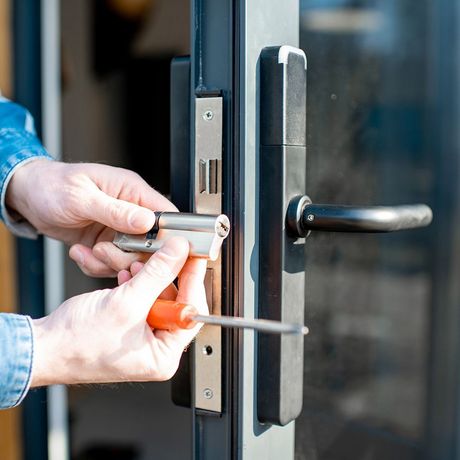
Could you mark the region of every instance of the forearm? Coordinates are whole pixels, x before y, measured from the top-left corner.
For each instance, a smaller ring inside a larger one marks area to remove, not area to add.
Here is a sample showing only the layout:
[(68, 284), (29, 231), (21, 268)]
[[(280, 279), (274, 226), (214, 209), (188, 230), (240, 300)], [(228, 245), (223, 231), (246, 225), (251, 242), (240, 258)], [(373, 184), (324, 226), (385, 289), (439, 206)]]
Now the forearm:
[(75, 377), (80, 375), (86, 364), (79, 356), (78, 352), (78, 337), (76, 337), (68, 331), (62, 330), (61, 325), (53, 325), (53, 319), (49, 316), (32, 320), (34, 351), (34, 356), (30, 388), (59, 384), (64, 384), (83, 383)]

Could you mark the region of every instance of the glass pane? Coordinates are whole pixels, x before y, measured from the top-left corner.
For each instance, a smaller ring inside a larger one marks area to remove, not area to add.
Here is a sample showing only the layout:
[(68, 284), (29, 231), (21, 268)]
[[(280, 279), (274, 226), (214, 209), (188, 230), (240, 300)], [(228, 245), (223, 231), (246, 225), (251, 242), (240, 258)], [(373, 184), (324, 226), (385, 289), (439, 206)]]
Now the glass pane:
[[(306, 321), (311, 331), (305, 342), (304, 410), (296, 425), (296, 459), (414, 459), (426, 454), (430, 390), (429, 382), (432, 330), (430, 321), (433, 309), (442, 307), (432, 302), (436, 274), (433, 268), (433, 239), (439, 219), (430, 228), (387, 235), (312, 234), (307, 241), (307, 304)], [(439, 154), (438, 136), (433, 130), (433, 111), (435, 84), (432, 72), (440, 7), (426, 0), (301, 0), (300, 29), (301, 45), (308, 57), (308, 193), (314, 202), (323, 203), (392, 205), (424, 202), (433, 205), (439, 192), (440, 162), (451, 158)]]

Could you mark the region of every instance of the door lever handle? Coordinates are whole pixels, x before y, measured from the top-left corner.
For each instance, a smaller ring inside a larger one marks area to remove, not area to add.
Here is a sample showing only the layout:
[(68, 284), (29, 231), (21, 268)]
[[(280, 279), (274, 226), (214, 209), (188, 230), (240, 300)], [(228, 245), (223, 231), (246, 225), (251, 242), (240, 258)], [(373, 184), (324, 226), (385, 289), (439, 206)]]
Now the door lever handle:
[[(387, 232), (425, 226), (432, 221), (432, 210), (424, 205), (385, 207), (365, 207), (312, 204), (311, 200), (304, 194), (307, 188), (306, 171), (307, 127), (306, 79), (307, 59), (302, 50), (287, 46), (265, 47), (260, 54), (259, 129), (259, 203), (258, 290), (258, 318), (304, 324), (305, 300), (305, 238), (311, 230), (342, 232)], [(257, 416), (259, 421), (283, 426), (295, 419), (301, 412), (303, 397), (303, 358), (304, 346), (302, 336), (282, 336), (259, 334), (257, 348)]]
[(312, 230), (335, 232), (347, 232), (372, 233), (389, 232), (424, 227), (430, 224), (432, 220), (432, 210), (426, 204), (421, 204), (390, 206), (358, 206), (323, 204), (313, 204), (307, 196), (297, 196), (290, 201), (286, 218), (286, 222), (289, 233), (294, 236), (304, 237)]

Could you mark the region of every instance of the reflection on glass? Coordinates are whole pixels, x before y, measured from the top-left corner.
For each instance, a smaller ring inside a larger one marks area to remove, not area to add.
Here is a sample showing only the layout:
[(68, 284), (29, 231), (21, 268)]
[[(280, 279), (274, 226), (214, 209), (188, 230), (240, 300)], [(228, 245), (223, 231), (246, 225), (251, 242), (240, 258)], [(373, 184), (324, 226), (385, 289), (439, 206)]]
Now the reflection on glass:
[[(296, 455), (298, 459), (417, 459), (424, 441), (426, 410), (429, 325), (431, 282), (429, 254), (430, 229), (387, 235), (365, 235), (315, 234), (307, 240), (307, 322), (311, 332), (305, 343), (305, 371), (304, 410), (296, 426)], [(375, 204), (388, 205), (425, 202), (430, 203), (434, 192), (432, 175), (434, 158), (427, 134), (429, 95), (427, 76), (429, 37), (427, 33), (427, 1), (391, 0), (335, 0), (301, 0), (300, 28), (301, 44), (308, 57), (308, 193), (315, 202), (347, 204)]]

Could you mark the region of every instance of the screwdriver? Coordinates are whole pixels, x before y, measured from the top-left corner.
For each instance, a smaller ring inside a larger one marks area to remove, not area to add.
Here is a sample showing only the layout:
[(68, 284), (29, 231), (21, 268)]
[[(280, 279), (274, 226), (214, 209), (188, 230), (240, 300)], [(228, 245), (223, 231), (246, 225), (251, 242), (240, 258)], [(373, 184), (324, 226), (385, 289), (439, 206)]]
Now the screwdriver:
[(212, 315), (201, 315), (195, 307), (188, 304), (170, 300), (158, 299), (151, 308), (147, 317), (147, 322), (149, 326), (155, 329), (167, 330), (190, 329), (200, 322), (228, 328), (247, 328), (273, 334), (291, 334), (306, 335), (309, 331), (305, 325), (284, 323), (277, 321), (262, 319), (247, 319), (239, 317)]

